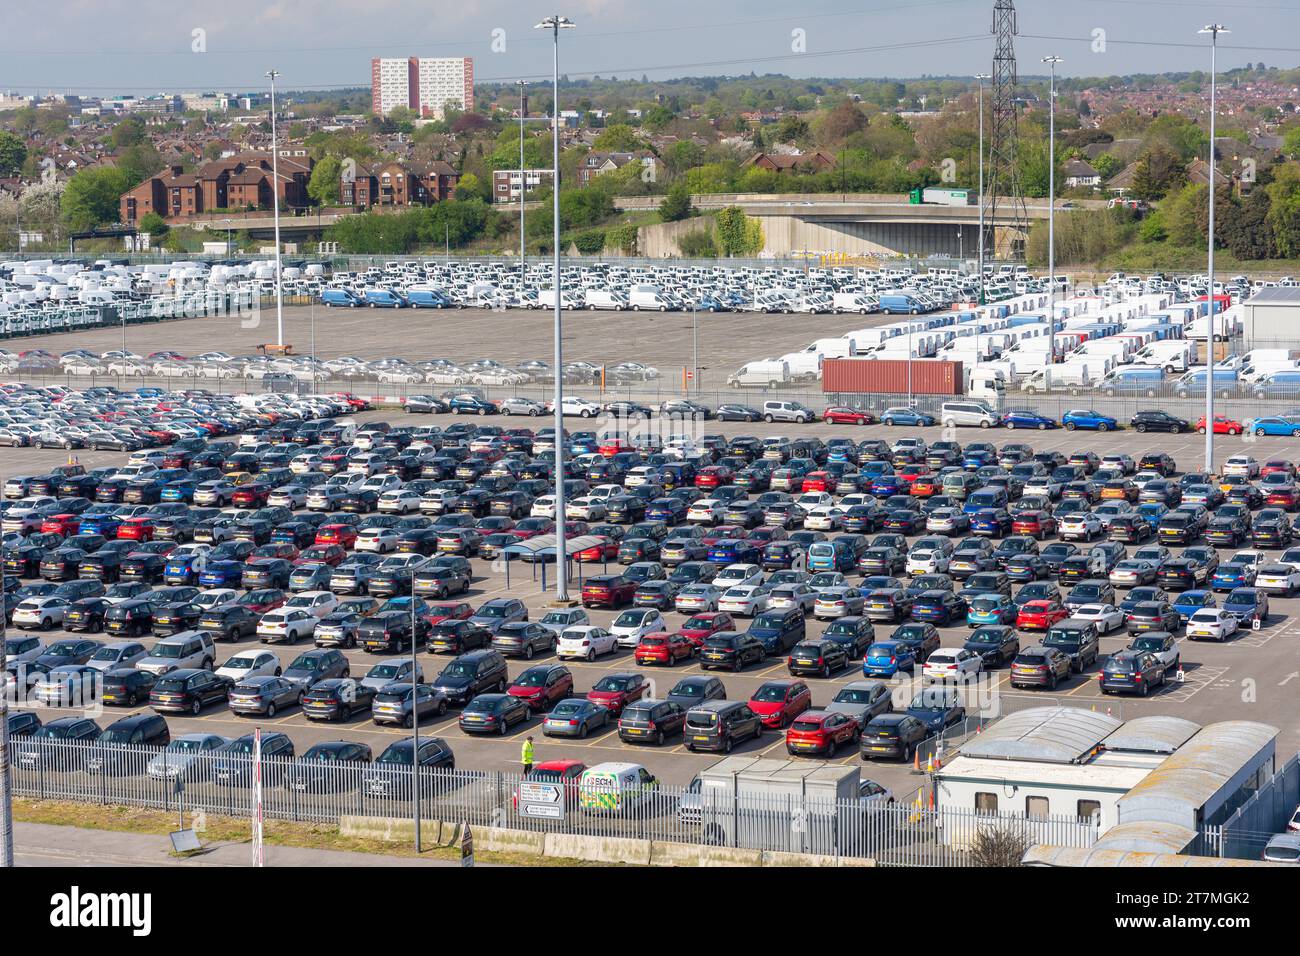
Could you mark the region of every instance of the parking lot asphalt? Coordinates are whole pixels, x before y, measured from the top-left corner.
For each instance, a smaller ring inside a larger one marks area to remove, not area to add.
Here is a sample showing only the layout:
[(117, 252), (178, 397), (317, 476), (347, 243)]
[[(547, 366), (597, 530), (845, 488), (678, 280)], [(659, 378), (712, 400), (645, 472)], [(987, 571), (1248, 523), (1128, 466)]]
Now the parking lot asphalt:
[[(1271, 620), (1258, 632), (1246, 630), (1222, 645), (1178, 639), (1185, 675), (1183, 683), (1170, 682), (1147, 698), (1102, 696), (1096, 682), (1097, 666), (1064, 682), (1054, 691), (1012, 690), (1005, 669), (994, 672), (993, 687), (1003, 712), (1041, 704), (1091, 707), (1124, 718), (1155, 714), (1181, 716), (1200, 723), (1231, 719), (1258, 720), (1280, 728), (1279, 752), (1300, 749), (1300, 709), (1295, 706), (1300, 684), (1300, 599), (1273, 599)], [(684, 784), (717, 756), (688, 753), (678, 740), (659, 748), (622, 744), (611, 729), (583, 741), (559, 741), (542, 737), (537, 717), (501, 738), (467, 737), (458, 730), (455, 710), (420, 730), (447, 738), (456, 753), (458, 767), (486, 771), (518, 771), (522, 737), (534, 734), (538, 760), (577, 758), (591, 764), (609, 759), (642, 762), (667, 783)], [(1180, 471), (1202, 469), (1203, 436), (1150, 434), (957, 430), (845, 426), (707, 423), (701, 431), (709, 434), (850, 436), (856, 440), (920, 435), (931, 441), (946, 437), (961, 441), (1028, 442), (1037, 451), (1147, 454), (1167, 451), (1178, 463)], [(299, 753), (318, 740), (353, 739), (369, 743), (376, 754), (407, 731), (376, 726), (363, 714), (334, 725), (310, 722), (296, 709), (260, 725), (290, 734)], [(555, 595), (542, 590), (529, 565), (513, 565), (509, 588), (504, 574), (487, 561), (474, 558), (476, 579), (467, 598), (476, 604), (491, 597), (510, 596), (523, 600), (535, 621)], [(668, 668), (637, 668), (628, 649), (590, 663), (571, 662), (576, 692), (583, 695), (604, 673), (642, 669), (661, 695), (680, 677), (701, 671), (696, 661)], [(1300, 439), (1217, 437), (1216, 463), (1236, 451), (1258, 457), (1300, 460)], [(250, 731), (259, 721), (236, 717), (223, 704), (194, 717), (168, 717), (173, 734), (201, 730), (235, 736)], [(772, 659), (737, 674), (721, 673), (729, 699), (746, 699), (765, 679), (787, 676), (783, 660)], [(865, 764), (863, 773), (891, 788), (900, 800), (910, 799), (924, 780), (907, 766), (890, 763)], [(5, 448), (2, 477), (45, 470), (67, 458), (65, 452)], [(827, 704), (841, 685), (862, 677), (859, 664), (826, 680), (808, 679), (815, 706)], [(760, 740), (739, 746), (737, 752), (785, 759), (784, 734), (768, 730)], [(391, 412), (368, 412), (355, 416), (358, 422), (377, 420), (448, 424), (450, 415), (406, 419)], [(89, 468), (124, 462), (124, 454), (82, 451), (77, 457)], [(380, 656), (349, 649), (353, 676), (361, 677)], [(944, 647), (959, 646), (966, 640), (966, 626), (941, 627)], [(1101, 638), (1103, 657), (1123, 647), (1129, 638), (1120, 632)], [(305, 641), (297, 646), (271, 646), (284, 665), (309, 646)], [(257, 641), (219, 645), (218, 664)], [(419, 653), (426, 675), (436, 674), (446, 661)], [(608, 625), (618, 612), (591, 610), (594, 624)], [(545, 654), (533, 662), (510, 661), (512, 678), (531, 663), (550, 659)], [(833, 759), (846, 764), (858, 761), (857, 754), (846, 749)], [(100, 721), (104, 725), (129, 711), (110, 708)], [(809, 618), (809, 637), (820, 633), (826, 625)], [(679, 626), (685, 615), (666, 613), (669, 627)], [(877, 637), (887, 636), (893, 625), (876, 624)], [(587, 565), (583, 574), (596, 573), (598, 566)], [(574, 580), (570, 596), (580, 593)], [(1034, 640), (1022, 634), (1023, 646)]]
[[(635, 360), (659, 367), (669, 387), (679, 388), (681, 371), (693, 364), (693, 328), (697, 327), (702, 383), (721, 388), (727, 377), (745, 362), (801, 349), (813, 340), (893, 321), (888, 315), (830, 314), (699, 313), (695, 324), (689, 312), (626, 312), (578, 310), (564, 312), (564, 360), (609, 365)], [(323, 360), (347, 354), (366, 360), (396, 355), (415, 362), (437, 357), (467, 363), (484, 357), (511, 364), (531, 359), (552, 360), (553, 313), (545, 310), (394, 310), (329, 308), (317, 306), (286, 306), (283, 310), (284, 341), (304, 356), (313, 353)], [(276, 310), (273, 304), (254, 315), (227, 315), (126, 326), (126, 348), (140, 354), (171, 347), (189, 356), (219, 349), (235, 354), (253, 353), (260, 344), (277, 342)], [(57, 353), (77, 346), (99, 353), (122, 348), (122, 328), (112, 326), (69, 334), (35, 335), (11, 342), (10, 349), (45, 348)]]

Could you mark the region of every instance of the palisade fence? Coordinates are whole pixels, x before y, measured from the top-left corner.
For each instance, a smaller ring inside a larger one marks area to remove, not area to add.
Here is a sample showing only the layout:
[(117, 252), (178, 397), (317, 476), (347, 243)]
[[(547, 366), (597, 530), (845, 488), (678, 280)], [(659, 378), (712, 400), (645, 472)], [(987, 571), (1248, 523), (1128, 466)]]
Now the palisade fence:
[(1220, 827), (1218, 851), (1215, 855), (1227, 858), (1259, 860), (1265, 846), (1274, 835), (1285, 830), (1288, 822), (1300, 804), (1300, 754), (1295, 754), (1281, 769), (1228, 817)]
[[(162, 320), (247, 314), (264, 305), (250, 289), (229, 292), (197, 291), (101, 305), (87, 305), (78, 303), (11, 309), (0, 314), (0, 340), (51, 333), (81, 331), (99, 328), (115, 328)], [(285, 304), (310, 304), (310, 297), (285, 297)]]
[[(980, 831), (1016, 834), (1027, 843), (1089, 848), (1097, 836), (1096, 820), (1071, 817), (1030, 818), (857, 800), (815, 801), (796, 795), (735, 795), (708, 788), (652, 786), (638, 793), (583, 785), (576, 780), (556, 785), (558, 799), (543, 816), (535, 815), (532, 803), (520, 804), (520, 775), (424, 768), (415, 776), (409, 764), (349, 764), (268, 757), (262, 761), (262, 807), (265, 818), (331, 824), (349, 816), (413, 819), (418, 801), (421, 819), (525, 830), (872, 859), (883, 865), (971, 865)], [(236, 817), (250, 816), (254, 806), (254, 762), (245, 754), (75, 742), (26, 737), (12, 739), (14, 793), (21, 797), (149, 808), (178, 814), (200, 812)]]

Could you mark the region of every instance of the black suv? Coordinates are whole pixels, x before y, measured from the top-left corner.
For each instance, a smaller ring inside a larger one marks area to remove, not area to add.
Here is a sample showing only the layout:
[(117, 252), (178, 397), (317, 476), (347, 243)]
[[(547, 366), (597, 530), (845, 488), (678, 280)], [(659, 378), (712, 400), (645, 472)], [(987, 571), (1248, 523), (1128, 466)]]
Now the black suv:
[(1166, 431), (1175, 433), (1190, 432), (1192, 428), (1190, 423), (1186, 420), (1175, 417), (1162, 410), (1148, 410), (1138, 412), (1131, 417), (1130, 426), (1139, 432), (1154, 431)]
[(464, 654), (450, 661), (432, 682), (434, 688), (447, 696), (449, 703), (462, 706), (481, 693), (505, 691), (508, 685), (507, 664), (500, 652), (489, 648)]
[(639, 700), (625, 707), (618, 721), (618, 737), (625, 742), (650, 742), (661, 746), (667, 737), (684, 731), (687, 712), (681, 704), (668, 700)]
[(687, 714), (683, 733), (686, 749), (693, 753), (699, 750), (718, 751), (729, 754), (736, 743), (744, 739), (760, 739), (763, 728), (761, 718), (742, 701), (711, 700), (691, 709)]
[(197, 626), (209, 632), (214, 640), (225, 640), (236, 641), (243, 638), (255, 636), (259, 618), (244, 606), (231, 604), (205, 609), (199, 618)]
[(1051, 626), (1042, 642), (1042, 646), (1054, 648), (1066, 654), (1070, 659), (1071, 670), (1076, 673), (1081, 673), (1097, 661), (1099, 654), (1099, 635), (1095, 624), (1091, 621), (1066, 619)]
[(916, 717), (903, 713), (885, 713), (873, 717), (866, 725), (860, 739), (860, 754), (863, 760), (885, 758), (892, 758), (906, 761), (911, 759), (918, 744), (929, 735), (924, 723)]
[(1107, 660), (1098, 676), (1100, 689), (1103, 694), (1127, 692), (1146, 696), (1152, 688), (1163, 684), (1166, 678), (1165, 667), (1154, 654), (1145, 651), (1126, 649), (1111, 655)]

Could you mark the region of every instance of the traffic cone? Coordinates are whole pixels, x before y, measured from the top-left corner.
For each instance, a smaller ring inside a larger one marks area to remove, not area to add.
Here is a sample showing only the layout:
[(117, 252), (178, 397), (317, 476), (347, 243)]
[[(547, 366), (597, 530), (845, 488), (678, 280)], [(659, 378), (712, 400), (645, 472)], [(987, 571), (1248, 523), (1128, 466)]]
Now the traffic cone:
[(926, 773), (933, 773), (935, 768), (934, 765), (934, 757), (932, 752), (927, 758), (927, 762)]
[(1185, 680), (1185, 673), (1182, 665), (1180, 662), (1176, 675), (1176, 682), (1179, 684), (1183, 684)]
[(914, 752), (914, 765), (913, 770), (919, 773), (920, 771), (919, 752)]

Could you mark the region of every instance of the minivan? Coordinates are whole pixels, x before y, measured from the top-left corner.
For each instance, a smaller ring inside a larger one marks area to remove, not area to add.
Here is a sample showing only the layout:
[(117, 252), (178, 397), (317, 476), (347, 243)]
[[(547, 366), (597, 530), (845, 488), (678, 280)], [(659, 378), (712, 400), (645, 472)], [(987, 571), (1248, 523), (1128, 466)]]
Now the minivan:
[(739, 701), (711, 700), (688, 711), (684, 731), (684, 742), (688, 751), (718, 751), (729, 754), (737, 742), (746, 739), (760, 739), (762, 732), (762, 719), (750, 709), (746, 703)]
[(767, 610), (756, 616), (751, 623), (748, 633), (763, 645), (768, 655), (782, 654), (804, 640), (806, 633), (806, 624), (804, 612), (796, 606), (791, 608)]
[(995, 427), (1000, 421), (1000, 417), (987, 405), (981, 402), (960, 401), (942, 403), (939, 419), (945, 427), (955, 427), (959, 426), (987, 428)]
[(769, 423), (777, 421), (805, 424), (814, 420), (818, 417), (816, 412), (799, 402), (791, 401), (766, 401), (763, 406), (762, 411), (764, 420)]

